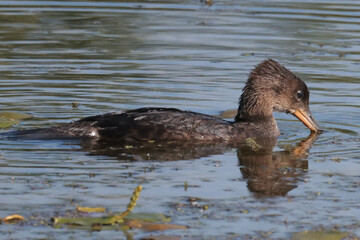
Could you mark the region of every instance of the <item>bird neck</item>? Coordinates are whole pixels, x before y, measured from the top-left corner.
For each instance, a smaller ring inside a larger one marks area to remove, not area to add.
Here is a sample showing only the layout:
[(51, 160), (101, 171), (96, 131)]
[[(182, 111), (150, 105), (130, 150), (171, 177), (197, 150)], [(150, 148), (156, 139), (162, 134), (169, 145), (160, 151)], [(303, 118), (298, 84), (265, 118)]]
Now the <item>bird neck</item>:
[(236, 126), (240, 126), (242, 127), (250, 130), (248, 136), (248, 137), (252, 137), (252, 136), (256, 137), (265, 138), (277, 138), (280, 134), (280, 132), (278, 128), (277, 123), (273, 115), (272, 114), (268, 115), (242, 115), (242, 111), (239, 111), (235, 119), (234, 124)]
[(258, 94), (254, 92), (250, 94), (247, 92), (243, 92), (239, 102), (238, 112), (235, 118), (235, 122), (241, 121), (244, 122), (275, 122), (273, 115), (273, 103), (267, 99), (272, 99), (263, 95), (265, 94), (258, 93)]
[(234, 123), (242, 124), (243, 123), (250, 123), (257, 135), (261, 135), (278, 136), (280, 133), (277, 124), (273, 115), (273, 102), (268, 99), (273, 99), (269, 96), (265, 96), (264, 92), (248, 91), (244, 91), (240, 99), (239, 104), (238, 111)]

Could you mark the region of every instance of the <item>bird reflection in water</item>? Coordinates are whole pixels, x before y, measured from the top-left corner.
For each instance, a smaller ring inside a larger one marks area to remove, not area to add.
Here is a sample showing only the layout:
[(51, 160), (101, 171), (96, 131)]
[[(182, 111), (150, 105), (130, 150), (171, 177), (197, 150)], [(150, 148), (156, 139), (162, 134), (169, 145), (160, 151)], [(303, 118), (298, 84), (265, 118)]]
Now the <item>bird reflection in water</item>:
[(282, 151), (272, 151), (275, 145), (255, 150), (248, 146), (244, 146), (238, 149), (237, 154), (241, 173), (246, 180), (247, 178), (247, 186), (250, 192), (252, 192), (258, 197), (281, 196), (285, 196), (288, 192), (297, 187), (297, 183), (303, 179), (308, 169), (308, 163), (307, 159), (309, 150), (314, 142), (317, 138), (319, 134), (312, 133), (305, 139), (304, 139), (297, 144)]
[(234, 148), (237, 148), (237, 155), (241, 173), (243, 178), (247, 180), (248, 189), (258, 197), (279, 196), (285, 196), (288, 192), (297, 187), (297, 183), (303, 179), (308, 169), (308, 163), (307, 158), (309, 150), (319, 134), (315, 133), (311, 133), (308, 137), (300, 141), (294, 146), (287, 147), (281, 151), (272, 151), (277, 143), (276, 139), (260, 142), (256, 142), (255, 145), (248, 142), (238, 146), (217, 144), (211, 145), (199, 145), (189, 144), (179, 145), (171, 143), (163, 144), (152, 142), (140, 146), (122, 145), (117, 146), (99, 143), (91, 144), (83, 141), (82, 145), (85, 150), (89, 151), (91, 155), (103, 155), (115, 157), (122, 161), (145, 161), (147, 160), (160, 161), (190, 160), (213, 155), (221, 154)]

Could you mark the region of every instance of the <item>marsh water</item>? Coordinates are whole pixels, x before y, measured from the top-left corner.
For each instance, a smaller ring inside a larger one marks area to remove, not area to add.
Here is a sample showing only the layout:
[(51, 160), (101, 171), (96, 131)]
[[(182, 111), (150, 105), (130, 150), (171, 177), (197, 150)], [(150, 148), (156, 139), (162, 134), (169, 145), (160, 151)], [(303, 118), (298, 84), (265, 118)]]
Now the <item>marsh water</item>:
[[(325, 132), (318, 136), (309, 136), (309, 130), (293, 117), (285, 114), (275, 114), (281, 134), (274, 149), (255, 151), (217, 146), (191, 147), (184, 149), (158, 146), (142, 149), (118, 148), (91, 148), (75, 141), (13, 140), (0, 138), (0, 218), (12, 214), (21, 214), (29, 220), (24, 224), (0, 225), (1, 239), (106, 239), (139, 238), (157, 235), (179, 236), (185, 239), (247, 239), (251, 238), (290, 239), (296, 232), (337, 230), (360, 236), (360, 94), (360, 3), (356, 1), (215, 1), (211, 4), (195, 0), (144, 1), (0, 1), (0, 110), (32, 114), (33, 117), (0, 132), (53, 126), (92, 115), (147, 106), (173, 107), (221, 116), (224, 111), (237, 109), (237, 102), (251, 69), (264, 59), (273, 58), (293, 71), (306, 82), (311, 92), (311, 111)], [(46, 223), (51, 217), (65, 215), (77, 206), (102, 206), (114, 212), (125, 209), (133, 190), (138, 184), (144, 187), (134, 212), (151, 212), (162, 213), (170, 217), (173, 224), (186, 225), (188, 229), (151, 232), (135, 229), (125, 232), (112, 230), (92, 232), (88, 230), (64, 227), (56, 229)]]

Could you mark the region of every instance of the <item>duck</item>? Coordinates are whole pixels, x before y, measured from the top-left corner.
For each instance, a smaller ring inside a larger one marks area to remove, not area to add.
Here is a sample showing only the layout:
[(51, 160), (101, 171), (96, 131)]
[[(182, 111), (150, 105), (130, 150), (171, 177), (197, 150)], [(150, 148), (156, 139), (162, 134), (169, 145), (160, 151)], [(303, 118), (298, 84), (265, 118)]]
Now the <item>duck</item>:
[(305, 83), (293, 73), (273, 59), (266, 59), (257, 65), (251, 72), (239, 99), (237, 114), (232, 122), (221, 118), (205, 114), (189, 111), (180, 110), (175, 108), (149, 107), (135, 109), (122, 112), (114, 112), (84, 118), (54, 127), (39, 129), (18, 131), (15, 135), (30, 138), (56, 139), (61, 138), (87, 138), (97, 141), (109, 141), (122, 143), (157, 142), (176, 142), (180, 143), (205, 142), (244, 142), (247, 138), (262, 139), (276, 139), (280, 134), (273, 112), (282, 112), (293, 115), (313, 132), (317, 133), (321, 131), (309, 108), (309, 91)]

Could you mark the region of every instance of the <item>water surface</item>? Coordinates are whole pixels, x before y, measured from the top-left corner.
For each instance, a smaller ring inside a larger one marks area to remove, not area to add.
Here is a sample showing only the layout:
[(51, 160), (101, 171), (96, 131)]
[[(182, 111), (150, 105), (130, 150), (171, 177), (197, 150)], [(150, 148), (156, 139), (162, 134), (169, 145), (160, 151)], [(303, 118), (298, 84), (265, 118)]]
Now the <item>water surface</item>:
[[(306, 82), (311, 92), (311, 110), (324, 131), (312, 145), (312, 149), (294, 155), (294, 150), (309, 134), (307, 129), (290, 115), (275, 114), (282, 134), (274, 150), (252, 160), (251, 156), (234, 148), (197, 154), (178, 160), (172, 155), (164, 162), (164, 154), (151, 154), (151, 160), (129, 161), (127, 154), (95, 154), (75, 143), (66, 141), (18, 141), (1, 139), (0, 158), (0, 218), (17, 212), (32, 220), (23, 225), (0, 225), (0, 233), (10, 239), (31, 238), (63, 239), (76, 238), (125, 238), (126, 233), (110, 231), (92, 232), (66, 228), (56, 229), (37, 223), (57, 215), (64, 215), (76, 205), (89, 206), (101, 205), (115, 211), (124, 209), (134, 187), (142, 183), (144, 188), (135, 211), (164, 213), (172, 217), (172, 223), (188, 225), (190, 229), (169, 231), (163, 234), (180, 236), (184, 238), (245, 239), (249, 237), (266, 237), (272, 239), (289, 239), (293, 232), (323, 229), (337, 229), (359, 235), (360, 198), (359, 131), (360, 83), (358, 78), (360, 71), (360, 25), (359, 4), (355, 1), (216, 1), (210, 6), (195, 0), (173, 1), (0, 1), (0, 89), (1, 111), (17, 111), (35, 116), (10, 129), (26, 129), (56, 125), (91, 115), (146, 106), (176, 107), (218, 116), (222, 111), (236, 109), (239, 96), (250, 71), (255, 65), (267, 58), (273, 58), (293, 71)], [(188, 203), (189, 198), (198, 198), (198, 203), (210, 207), (205, 211)], [(133, 230), (134, 238), (157, 234)], [(80, 103), (78, 108), (71, 107), (73, 102)], [(189, 189), (183, 188), (186, 181)]]

